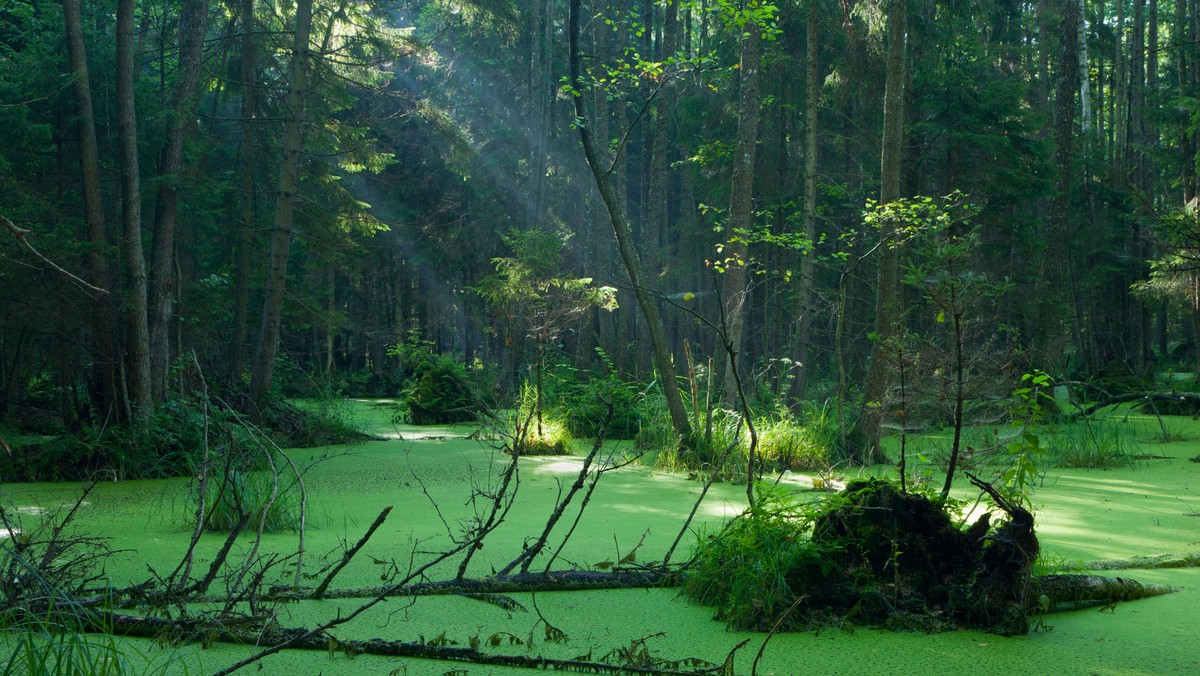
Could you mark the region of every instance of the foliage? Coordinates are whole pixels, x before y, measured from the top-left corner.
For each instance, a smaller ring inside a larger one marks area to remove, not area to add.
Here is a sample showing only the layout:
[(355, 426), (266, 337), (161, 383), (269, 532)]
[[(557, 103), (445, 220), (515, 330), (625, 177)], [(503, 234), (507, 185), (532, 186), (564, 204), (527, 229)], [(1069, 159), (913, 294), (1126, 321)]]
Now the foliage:
[(776, 408), (772, 413), (756, 420), (758, 439), (757, 453), (764, 463), (773, 464), (781, 469), (796, 470), (823, 470), (828, 468), (836, 442), (836, 432), (828, 406), (820, 407), (810, 404), (806, 420), (799, 420), (785, 408)]
[(185, 471), (187, 457), (198, 452), (203, 447), (205, 423), (203, 409), (194, 398), (169, 400), (162, 405), (146, 419), (130, 425), (89, 424), (75, 433), (67, 433), (54, 437), (31, 437), (13, 446), (13, 453), (0, 455), (0, 472), (3, 476), (28, 481), (74, 480), (109, 474), (114, 478), (126, 479), (176, 476)]
[(1021, 386), (1013, 390), (1010, 426), (1010, 440), (1003, 444), (1008, 454), (1008, 461), (1000, 476), (1001, 487), (1010, 500), (1029, 506), (1029, 495), (1042, 472), (1040, 465), (1047, 453), (1041, 442), (1041, 437), (1033, 430), (1048, 421), (1048, 411), (1056, 411), (1057, 407), (1052, 394), (1052, 381), (1048, 375), (1040, 371), (1021, 375)]
[(472, 373), (462, 361), (454, 355), (437, 353), (433, 349), (432, 344), (411, 336), (408, 342), (394, 347), (392, 353), (400, 356), (407, 378), (401, 394), (410, 413), (412, 423), (420, 425), (441, 424), (472, 421), (485, 405), (483, 392)]
[[(912, 380), (915, 389), (924, 391), (928, 400), (941, 402), (954, 433), (941, 497), (947, 498), (960, 457), (962, 436), (970, 403), (986, 399), (1005, 384), (1004, 365), (1011, 351), (1003, 328), (996, 319), (1000, 299), (1012, 286), (1006, 281), (994, 281), (977, 269), (976, 254), (981, 245), (980, 231), (968, 222), (978, 209), (957, 191), (937, 201), (925, 196), (876, 206), (867, 213), (867, 222), (881, 228), (886, 223), (898, 238), (887, 246), (911, 242), (915, 254), (904, 263), (903, 283), (921, 292), (931, 317), (923, 316), (922, 357), (913, 364), (920, 369)], [(914, 412), (906, 401), (905, 414)], [(902, 424), (909, 425), (907, 416)]]
[[(812, 543), (807, 534), (815, 517), (814, 509), (798, 502), (781, 487), (759, 482), (754, 508), (730, 521), (717, 533), (700, 535), (683, 581), (683, 594), (699, 603), (716, 607), (716, 619), (725, 621), (731, 628), (767, 631), (811, 588), (824, 584), (837, 577), (839, 572), (824, 550)], [(804, 627), (808, 618), (799, 614), (787, 616), (782, 628)]]
[(572, 234), (564, 228), (555, 234), (531, 227), (525, 230), (513, 230), (502, 239), (513, 251), (514, 257), (492, 259), (497, 272), (482, 279), (475, 290), (505, 321), (502, 331), (508, 345), (524, 345), (526, 339), (532, 339), (535, 353), (533, 361), (535, 396), (534, 402), (535, 414), (540, 424), (543, 414), (543, 390), (548, 348), (590, 309), (598, 308), (610, 311), (616, 309), (616, 289), (608, 286), (593, 286), (591, 278), (576, 278), (560, 276), (560, 268), (563, 250)]
[(352, 412), (346, 401), (341, 399), (326, 398), (293, 403), (281, 401), (271, 402), (264, 412), (263, 419), (270, 437), (276, 445), (287, 448), (317, 448), (335, 445), (360, 443), (368, 438), (361, 426), (352, 416)]
[(559, 415), (565, 418), (571, 435), (578, 437), (594, 437), (600, 432), (599, 426), (606, 418), (608, 411), (606, 401), (612, 404), (613, 416), (604, 431), (606, 437), (614, 439), (635, 439), (647, 420), (648, 409), (644, 402), (643, 387), (637, 383), (619, 375), (606, 353), (599, 349), (599, 354), (605, 366), (606, 376), (602, 377), (568, 367), (565, 377), (556, 377), (552, 379), (561, 383), (552, 396), (548, 395), (551, 408)]
[(570, 453), (571, 434), (566, 421), (554, 416), (539, 417), (536, 410), (537, 394), (528, 382), (522, 388), (519, 406), (512, 418), (512, 428), (510, 432), (514, 448), (522, 455), (564, 455)]

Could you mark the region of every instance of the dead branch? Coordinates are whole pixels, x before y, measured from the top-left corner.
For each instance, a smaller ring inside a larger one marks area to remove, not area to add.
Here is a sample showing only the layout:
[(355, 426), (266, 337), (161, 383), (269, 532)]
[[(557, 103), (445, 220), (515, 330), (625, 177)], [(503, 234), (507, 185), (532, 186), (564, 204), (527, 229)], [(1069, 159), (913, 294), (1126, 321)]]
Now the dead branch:
[(1178, 403), (1182, 402), (1194, 405), (1200, 406), (1200, 392), (1189, 392), (1166, 391), (1162, 392), (1132, 392), (1114, 395), (1081, 409), (1079, 416), (1089, 416), (1106, 407), (1122, 403), (1132, 402), (1145, 403)]
[(87, 291), (99, 296), (106, 296), (109, 292), (102, 288), (93, 285), (73, 274), (52, 261), (37, 250), (27, 238), (31, 231), (17, 227), (13, 222), (3, 215), (0, 215), (0, 221), (17, 241), (42, 262), (60, 274), (64, 276)]
[(500, 576), (506, 575), (519, 564), (521, 573), (526, 573), (533, 559), (543, 550), (550, 534), (577, 493), (585, 484), (592, 465), (603, 444), (604, 438), (604, 428), (612, 415), (613, 407), (609, 403), (605, 420), (589, 454), (585, 458), (583, 464), (567, 493), (559, 502), (551, 515), (547, 520), (543, 531), (533, 545), (524, 548), (521, 554), (499, 571)]
[(341, 561), (337, 564), (323, 580), (312, 594), (312, 598), (318, 600), (322, 599), (329, 585), (337, 575), (352, 559), (371, 537), (378, 528), (383, 524), (393, 507), (389, 505), (380, 513), (359, 541), (352, 547), (346, 550)]
[[(468, 578), (364, 588), (328, 589), (322, 595), (322, 599), (366, 599), (382, 596), (389, 598), (419, 596), (513, 593), (555, 591), (583, 591), (613, 589), (674, 587), (679, 583), (679, 570), (630, 566), (606, 571), (578, 570), (564, 570), (536, 573), (524, 573), (475, 579)], [(269, 600), (288, 601), (302, 601), (313, 597), (308, 592), (286, 588), (271, 591), (268, 595)], [(198, 602), (221, 602), (225, 597), (206, 597), (193, 599)]]

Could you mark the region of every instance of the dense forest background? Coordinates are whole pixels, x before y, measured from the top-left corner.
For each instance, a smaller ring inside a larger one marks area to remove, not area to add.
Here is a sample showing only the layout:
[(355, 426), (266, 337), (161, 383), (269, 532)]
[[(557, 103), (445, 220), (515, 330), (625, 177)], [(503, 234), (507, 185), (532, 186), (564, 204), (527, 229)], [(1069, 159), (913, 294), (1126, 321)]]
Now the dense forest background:
[[(679, 376), (685, 396), (733, 399), (725, 354), (736, 353), (742, 382), (755, 400), (799, 407), (806, 401), (849, 401), (867, 423), (865, 460), (884, 400), (904, 371), (928, 384), (931, 408), (954, 398), (955, 385), (984, 400), (1035, 369), (1117, 390), (1137, 388), (1158, 369), (1195, 370), (1200, 284), (1194, 265), (1200, 11), (1197, 1), (745, 0), (437, 0), (401, 2), (206, 0), (7, 0), (0, 10), (0, 403), (0, 416), (70, 429), (138, 421), (210, 385), (243, 411), (275, 397), (397, 394), (412, 373), (404, 355), (424, 349), (490, 375), (489, 392), (502, 403), (542, 370), (662, 386)], [(660, 324), (671, 375), (656, 349), (655, 324)]]

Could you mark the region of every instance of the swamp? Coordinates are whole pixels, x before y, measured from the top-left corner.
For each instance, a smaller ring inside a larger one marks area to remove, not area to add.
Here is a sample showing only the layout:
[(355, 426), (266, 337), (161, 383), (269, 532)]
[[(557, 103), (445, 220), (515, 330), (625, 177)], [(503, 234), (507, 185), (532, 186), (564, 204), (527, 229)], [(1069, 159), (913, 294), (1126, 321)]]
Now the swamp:
[(1200, 602), (1200, 0), (1047, 0), (1035, 3), (910, 0), (7, 0), (0, 2), (0, 664), (5, 674), (499, 674), (551, 669), (606, 674), (980, 673), (1200, 674), (1193, 624)]

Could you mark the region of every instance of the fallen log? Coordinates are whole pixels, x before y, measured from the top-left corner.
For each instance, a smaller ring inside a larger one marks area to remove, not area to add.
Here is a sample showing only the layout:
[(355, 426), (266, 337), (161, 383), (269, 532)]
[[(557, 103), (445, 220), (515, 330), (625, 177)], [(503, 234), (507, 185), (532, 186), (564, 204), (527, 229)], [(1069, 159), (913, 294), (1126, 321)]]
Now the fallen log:
[(1160, 569), (1167, 568), (1181, 568), (1200, 567), (1200, 551), (1186, 554), (1163, 554), (1139, 556), (1123, 559), (1098, 560), (1087, 564), (1087, 568), (1094, 570)]
[(1081, 409), (1078, 415), (1089, 416), (1106, 407), (1122, 403), (1133, 402), (1153, 402), (1170, 404), (1185, 403), (1191, 404), (1200, 408), (1200, 392), (1189, 392), (1168, 391), (1164, 392), (1129, 392), (1111, 396)]
[(1160, 585), (1148, 584), (1125, 578), (1071, 574), (1032, 577), (1029, 598), (1031, 602), (1030, 613), (1077, 609), (1089, 606), (1101, 605), (1108, 606), (1116, 603), (1153, 597), (1175, 592), (1174, 588)]
[[(367, 640), (342, 640), (324, 632), (314, 634), (303, 628), (242, 629), (213, 621), (207, 627), (194, 620), (172, 620), (102, 612), (96, 619), (110, 634), (128, 637), (198, 641), (206, 647), (216, 642), (255, 645), (287, 643), (289, 649), (327, 651), (331, 657), (338, 653), (351, 657), (362, 655), (417, 658), (509, 667), (604, 674), (664, 674), (689, 676), (732, 673), (732, 651), (723, 665), (696, 658), (673, 660), (656, 658), (640, 653), (637, 661), (621, 663), (621, 652), (618, 648), (598, 660), (590, 653), (571, 659), (560, 659), (541, 656), (486, 653), (479, 649), (484, 644), (497, 646), (515, 639), (530, 648), (518, 637), (502, 632), (486, 637), (467, 638), (468, 646), (459, 645), (444, 634), (415, 642), (395, 641), (376, 638)], [(603, 660), (616, 655), (615, 664)]]
[[(443, 595), (495, 594), (527, 592), (574, 591), (668, 587), (678, 586), (681, 572), (675, 567), (665, 570), (647, 567), (643, 568), (601, 571), (575, 570), (550, 571), (541, 573), (524, 573), (475, 579), (469, 578), (419, 583), (395, 587), (391, 585), (363, 588), (327, 589), (320, 598), (329, 600), (340, 599), (373, 598), (378, 596), (395, 597)], [(263, 595), (264, 601), (302, 601), (314, 599), (311, 589), (282, 586), (273, 588)], [(224, 596), (189, 598), (188, 602), (214, 603), (226, 601)]]

